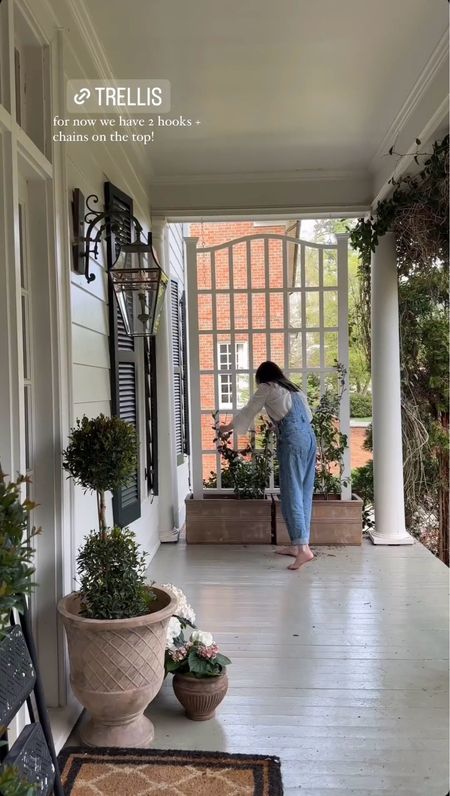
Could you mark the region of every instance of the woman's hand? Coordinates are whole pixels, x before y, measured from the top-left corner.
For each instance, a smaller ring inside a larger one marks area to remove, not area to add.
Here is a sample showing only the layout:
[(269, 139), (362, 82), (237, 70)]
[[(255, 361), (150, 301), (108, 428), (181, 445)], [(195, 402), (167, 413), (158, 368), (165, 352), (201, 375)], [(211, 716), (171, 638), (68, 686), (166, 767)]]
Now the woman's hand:
[(223, 435), (224, 434), (229, 432), (232, 430), (233, 426), (232, 422), (229, 422), (231, 423), (219, 425), (218, 430), (219, 434)]

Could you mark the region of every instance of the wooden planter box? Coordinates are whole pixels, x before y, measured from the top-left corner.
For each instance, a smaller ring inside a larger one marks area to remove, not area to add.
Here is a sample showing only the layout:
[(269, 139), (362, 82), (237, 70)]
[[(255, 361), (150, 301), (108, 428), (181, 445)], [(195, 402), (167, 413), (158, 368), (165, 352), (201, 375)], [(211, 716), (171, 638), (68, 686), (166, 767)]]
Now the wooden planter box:
[[(311, 526), (311, 545), (328, 545), (332, 544), (345, 545), (362, 545), (362, 515), (363, 501), (356, 495), (352, 495), (352, 500), (341, 500), (340, 496), (332, 496), (327, 499), (318, 496), (314, 496)], [(275, 513), (276, 545), (290, 545), (289, 535), (281, 511), (281, 504), (276, 497)]]
[(211, 495), (201, 499), (195, 499), (191, 496), (186, 497), (186, 539), (188, 544), (270, 544), (272, 540), (272, 523), (271, 518), (272, 504), (270, 499), (237, 499), (232, 496), (228, 497)]

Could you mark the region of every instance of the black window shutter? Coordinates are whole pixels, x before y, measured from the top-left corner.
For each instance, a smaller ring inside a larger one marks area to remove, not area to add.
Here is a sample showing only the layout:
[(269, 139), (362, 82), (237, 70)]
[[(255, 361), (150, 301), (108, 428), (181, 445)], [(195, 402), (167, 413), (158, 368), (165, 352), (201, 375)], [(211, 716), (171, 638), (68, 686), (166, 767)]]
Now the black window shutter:
[(181, 332), (182, 369), (183, 391), (184, 425), (184, 454), (189, 455), (190, 451), (189, 422), (188, 380), (187, 353), (187, 330), (186, 307), (186, 295), (184, 290), (180, 300)]
[[(109, 326), (111, 393), (111, 412), (130, 423), (138, 430), (138, 364), (134, 338), (127, 335), (110, 280), (108, 279)], [(123, 528), (141, 516), (139, 464), (136, 472), (127, 486), (115, 491), (113, 495), (113, 515), (115, 524)], [(133, 213), (133, 200), (110, 182), (105, 182), (105, 209), (117, 209), (129, 211), (130, 223), (123, 223), (118, 236), (122, 242), (130, 242), (132, 233), (131, 226), (131, 217)], [(109, 271), (116, 258), (116, 236), (111, 233), (107, 238), (107, 266)]]
[(184, 435), (183, 422), (184, 418), (183, 409), (183, 387), (182, 364), (180, 323), (180, 311), (178, 282), (171, 279), (171, 315), (172, 337), (172, 354), (174, 389), (175, 440), (177, 457), (183, 457), (184, 447)]
[(156, 354), (155, 337), (144, 337), (144, 367), (145, 389), (145, 409), (146, 431), (146, 477), (148, 493), (158, 495), (158, 458), (157, 435), (157, 396), (156, 373)]

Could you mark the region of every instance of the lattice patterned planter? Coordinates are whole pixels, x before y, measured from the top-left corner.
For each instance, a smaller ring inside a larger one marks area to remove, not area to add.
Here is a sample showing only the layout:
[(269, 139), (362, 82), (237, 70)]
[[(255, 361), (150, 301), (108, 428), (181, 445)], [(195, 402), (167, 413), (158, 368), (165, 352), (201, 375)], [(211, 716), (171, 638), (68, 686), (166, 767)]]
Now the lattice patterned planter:
[(186, 538), (188, 544), (270, 544), (272, 539), (271, 522), (271, 501), (267, 499), (237, 499), (232, 496), (226, 497), (220, 496), (206, 496), (202, 499), (195, 499), (191, 496), (186, 499)]
[(73, 593), (63, 598), (58, 605), (58, 610), (63, 620), (67, 636), (70, 662), (70, 682), (75, 695), (90, 714), (89, 721), (81, 728), (81, 739), (86, 745), (112, 747), (148, 747), (154, 738), (153, 724), (142, 713), (159, 691), (164, 677), (164, 661), (167, 625), (176, 608), (176, 599), (165, 589), (152, 587), (157, 596), (154, 612), (143, 616), (116, 620), (97, 620), (84, 618), (79, 615), (80, 605), (80, 593)]
[[(316, 495), (313, 500), (313, 505), (311, 527), (311, 545), (328, 545), (332, 544), (345, 545), (362, 545), (362, 514), (363, 502), (359, 496), (353, 494), (351, 500), (343, 500), (338, 496), (331, 495), (327, 500)], [(280, 502), (276, 498), (275, 512), (276, 544), (281, 545), (289, 545), (290, 541), (286, 525), (282, 516)]]

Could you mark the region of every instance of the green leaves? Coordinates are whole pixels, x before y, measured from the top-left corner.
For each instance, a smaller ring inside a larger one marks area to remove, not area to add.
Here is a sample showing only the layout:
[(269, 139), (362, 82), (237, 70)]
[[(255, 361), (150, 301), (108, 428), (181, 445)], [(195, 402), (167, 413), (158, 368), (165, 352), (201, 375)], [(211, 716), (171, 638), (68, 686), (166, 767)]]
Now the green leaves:
[(136, 471), (138, 443), (136, 431), (133, 426), (116, 416), (108, 417), (101, 414), (92, 420), (84, 416), (71, 431), (67, 448), (63, 452), (63, 465), (75, 482), (87, 490), (102, 492), (126, 486)]
[(113, 528), (106, 532), (106, 538), (101, 531), (91, 531), (77, 557), (77, 569), (80, 579), (82, 599), (82, 615), (88, 618), (99, 619), (121, 619), (142, 615), (150, 612), (155, 595), (147, 585), (145, 577), (147, 555), (139, 553), (139, 546), (135, 540), (135, 534), (128, 529)]
[(219, 652), (216, 645), (206, 647), (197, 641), (186, 641), (183, 636), (183, 642), (182, 647), (174, 650), (166, 650), (165, 659), (165, 669), (167, 673), (171, 673), (190, 674), (197, 678), (216, 677), (224, 673), (226, 666), (231, 665), (231, 660)]
[[(236, 497), (243, 499), (264, 499), (265, 490), (269, 483), (273, 455), (272, 446), (273, 434), (271, 424), (266, 422), (261, 416), (257, 438), (252, 438), (251, 442), (243, 449), (238, 451), (233, 449), (230, 444), (231, 433), (219, 434), (216, 440), (223, 462), (221, 482), (224, 487), (233, 487)], [(210, 479), (204, 483), (206, 487), (217, 486), (217, 481), (215, 473), (211, 473)], [(213, 417), (216, 421), (217, 413), (213, 413)]]
[(40, 532), (41, 528), (34, 528), (28, 531), (28, 518), (35, 505), (32, 501), (26, 499), (22, 500), (21, 493), (24, 484), (28, 484), (29, 480), (26, 476), (19, 476), (16, 481), (6, 483), (5, 476), (0, 467), (0, 636), (5, 627), (9, 626), (10, 611), (14, 608), (20, 612), (24, 609), (23, 596), (30, 594), (35, 584), (31, 580), (35, 570), (33, 564), (34, 551), (29, 541)]
[(37, 787), (26, 782), (19, 771), (15, 766), (7, 766), (0, 769), (0, 791), (3, 796), (34, 796), (39, 792)]
[(339, 416), (340, 404), (345, 388), (345, 382), (346, 370), (341, 364), (336, 362), (335, 368), (338, 375), (338, 391), (327, 388), (321, 397), (312, 419), (312, 426), (316, 435), (317, 443), (317, 456), (315, 486), (315, 492), (325, 495), (339, 493), (341, 489), (343, 466), (343, 457), (347, 442), (347, 436), (339, 431)]
[[(400, 272), (406, 272), (415, 265), (420, 264), (431, 267), (436, 260), (448, 260), (448, 234), (449, 184), (448, 155), (449, 135), (434, 143), (432, 154), (423, 161), (424, 153), (416, 152), (412, 159), (419, 165), (422, 158), (422, 167), (417, 175), (405, 175), (398, 179), (393, 178), (389, 181), (395, 190), (390, 196), (377, 204), (374, 216), (369, 219), (361, 218), (350, 232), (350, 241), (353, 248), (359, 251), (363, 263), (370, 263), (371, 255), (376, 249), (380, 238), (389, 231), (395, 230), (397, 239), (397, 253)], [(392, 146), (389, 151), (389, 155), (397, 154)], [(420, 146), (422, 142), (417, 137), (415, 145)]]

